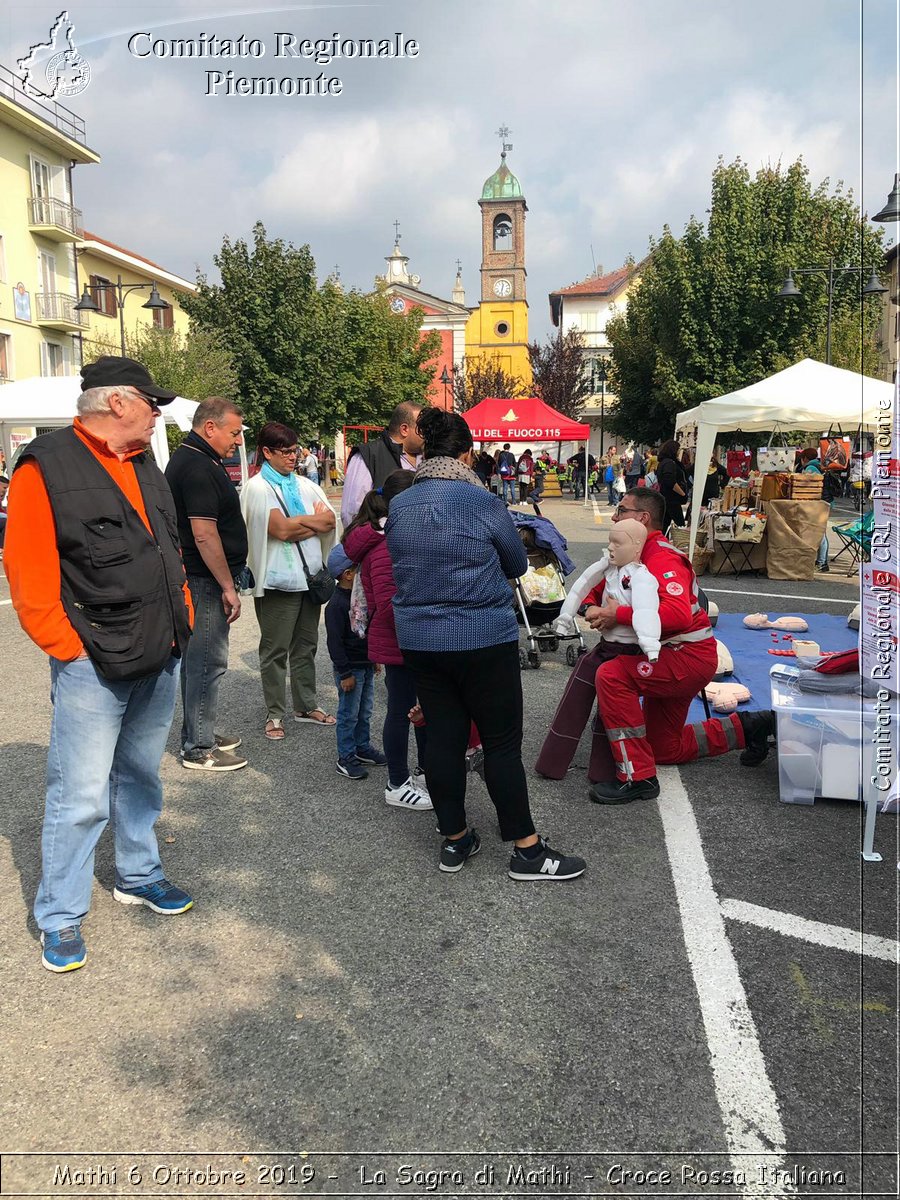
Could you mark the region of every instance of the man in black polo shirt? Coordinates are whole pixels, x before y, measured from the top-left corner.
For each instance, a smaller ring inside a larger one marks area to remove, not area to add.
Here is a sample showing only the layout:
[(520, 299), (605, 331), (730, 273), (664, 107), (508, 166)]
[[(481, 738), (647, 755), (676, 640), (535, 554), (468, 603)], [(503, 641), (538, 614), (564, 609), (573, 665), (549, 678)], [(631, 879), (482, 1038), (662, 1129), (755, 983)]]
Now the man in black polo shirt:
[(213, 396), (198, 404), (190, 432), (171, 458), (165, 473), (175, 501), (184, 564), (194, 606), (194, 631), (182, 663), (181, 686), (184, 713), (182, 729), (182, 761), (185, 768), (210, 771), (234, 771), (247, 765), (247, 760), (230, 752), (241, 745), (240, 737), (214, 733), (220, 682), (227, 668), (229, 627), (241, 614), (241, 601), (237, 578), (246, 566), (248, 542), (238, 494), (222, 462), (233, 455), (242, 438), (242, 411), (230, 400)]

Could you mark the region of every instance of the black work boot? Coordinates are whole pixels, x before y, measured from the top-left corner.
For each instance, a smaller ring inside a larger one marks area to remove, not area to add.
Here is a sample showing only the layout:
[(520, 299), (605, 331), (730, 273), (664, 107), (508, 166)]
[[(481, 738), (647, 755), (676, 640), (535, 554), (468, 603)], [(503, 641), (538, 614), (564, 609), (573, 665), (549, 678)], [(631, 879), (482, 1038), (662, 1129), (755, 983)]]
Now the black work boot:
[(769, 738), (776, 735), (776, 719), (773, 710), (737, 712), (745, 737), (745, 748), (740, 756), (740, 764), (750, 767), (757, 767), (765, 760), (769, 752)]
[(600, 804), (624, 804), (635, 800), (654, 799), (660, 795), (660, 786), (656, 775), (646, 779), (632, 782), (616, 780), (593, 784), (589, 791), (589, 797), (592, 802)]

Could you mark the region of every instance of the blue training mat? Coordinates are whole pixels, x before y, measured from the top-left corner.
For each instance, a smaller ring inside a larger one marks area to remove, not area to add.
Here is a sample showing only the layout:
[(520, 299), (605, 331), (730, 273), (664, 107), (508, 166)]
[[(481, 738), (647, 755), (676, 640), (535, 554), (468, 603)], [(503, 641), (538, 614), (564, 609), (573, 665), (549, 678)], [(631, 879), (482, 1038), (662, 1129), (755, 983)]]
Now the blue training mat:
[[(779, 631), (749, 629), (743, 625), (744, 614), (720, 613), (714, 632), (718, 640), (724, 643), (730, 652), (734, 661), (733, 675), (723, 677), (722, 682), (739, 682), (750, 690), (752, 698), (748, 703), (739, 705), (739, 711), (762, 710), (772, 707), (768, 672), (774, 663), (794, 665), (796, 660), (768, 654), (770, 648), (789, 649), (793, 643), (783, 640), (784, 634)], [(858, 643), (858, 632), (848, 627), (846, 615), (790, 613), (786, 614), (772, 610), (769, 614), (771, 619), (784, 615), (803, 616), (809, 626), (808, 633), (795, 633), (794, 637), (816, 641), (824, 652), (855, 648)], [(705, 720), (702, 702), (695, 698), (689, 711), (688, 723)], [(778, 642), (772, 639), (773, 632), (778, 634)], [(853, 602), (848, 601), (848, 611)]]

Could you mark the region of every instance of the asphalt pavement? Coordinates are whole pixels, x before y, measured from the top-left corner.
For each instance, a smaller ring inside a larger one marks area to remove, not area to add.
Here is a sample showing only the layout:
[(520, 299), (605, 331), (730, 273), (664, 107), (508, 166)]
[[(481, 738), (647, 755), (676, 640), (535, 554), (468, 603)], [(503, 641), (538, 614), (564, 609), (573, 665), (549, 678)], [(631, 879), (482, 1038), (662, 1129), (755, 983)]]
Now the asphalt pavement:
[[(525, 673), (525, 755), (538, 830), (589, 861), (583, 880), (549, 887), (513, 883), (486, 790), (472, 777), (469, 816), (483, 836), (483, 852), (454, 877), (438, 873), (435, 819), (385, 806), (383, 769), (355, 784), (336, 774), (333, 730), (290, 723), (283, 743), (267, 742), (257, 667), (257, 625), (249, 603), (234, 630), (218, 723), (243, 737), (248, 769), (215, 778), (181, 768), (174, 734), (161, 767), (167, 803), (159, 829), (167, 874), (197, 897), (194, 910), (174, 919), (115, 904), (109, 837), (100, 842), (85, 969), (60, 978), (43, 970), (30, 908), (37, 880), (50, 705), (46, 659), (21, 633), (11, 605), (0, 605), (4, 791), (0, 806), (0, 903), (4, 928), (6, 1013), (0, 1038), (2, 1194), (462, 1195), (751, 1194), (871, 1195), (897, 1192), (897, 1082), (897, 818), (880, 816), (875, 839), (881, 863), (861, 862), (861, 809), (852, 803), (780, 804), (775, 756), (756, 771), (740, 768), (735, 755), (665, 770), (660, 801), (606, 809), (587, 802), (585, 745), (564, 782), (542, 781), (531, 768), (568, 673), (561, 652)], [(703, 581), (723, 611), (849, 611), (857, 597), (854, 583), (832, 574), (804, 584), (730, 577)], [(545, 504), (581, 570), (605, 543), (610, 511), (565, 499)], [(321, 704), (332, 712), (337, 703), (322, 636), (318, 658)], [(173, 1171), (202, 1168), (245, 1172), (244, 1183), (173, 1176)], [(412, 1170), (457, 1172), (442, 1180), (397, 1177), (404, 1162)], [(79, 1184), (65, 1170), (118, 1170), (113, 1184), (96, 1173)], [(746, 1186), (702, 1175), (746, 1167)], [(646, 1170), (671, 1171), (670, 1180), (644, 1182)], [(379, 686), (374, 728), (385, 710)]]

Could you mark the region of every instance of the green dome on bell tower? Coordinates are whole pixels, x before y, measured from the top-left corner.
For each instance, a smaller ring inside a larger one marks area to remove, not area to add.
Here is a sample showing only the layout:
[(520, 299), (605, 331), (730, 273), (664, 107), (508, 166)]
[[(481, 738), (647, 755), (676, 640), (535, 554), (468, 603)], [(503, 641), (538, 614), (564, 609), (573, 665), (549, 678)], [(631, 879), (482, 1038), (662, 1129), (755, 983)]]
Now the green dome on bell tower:
[(519, 181), (506, 164), (506, 149), (504, 148), (501, 157), (501, 163), (499, 167), (484, 183), (481, 196), (482, 200), (499, 200), (515, 198), (521, 198), (523, 194)]

